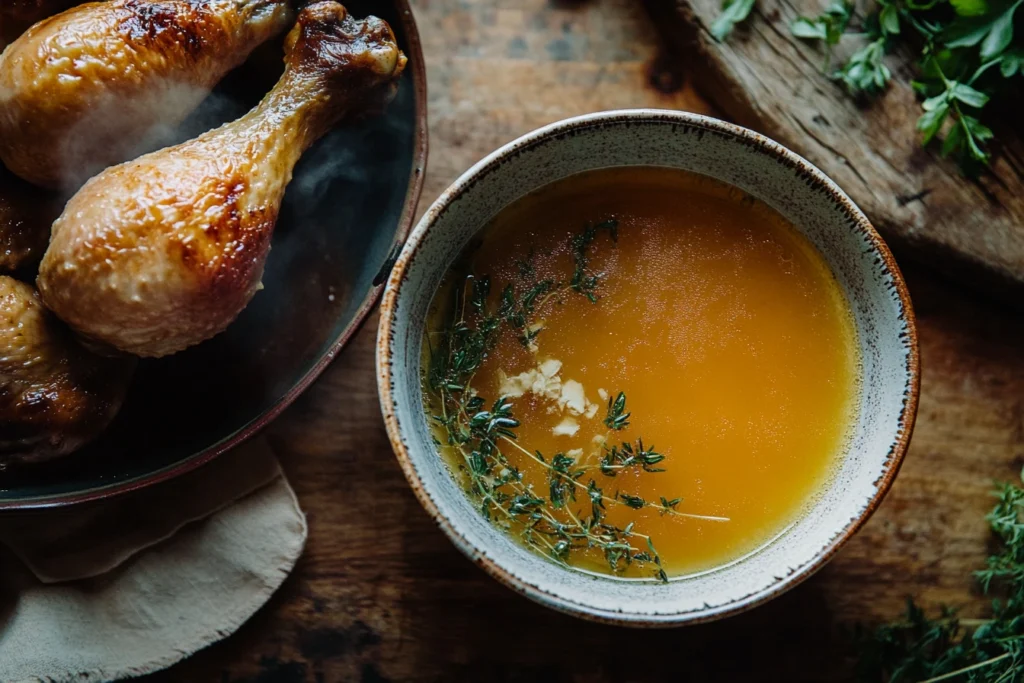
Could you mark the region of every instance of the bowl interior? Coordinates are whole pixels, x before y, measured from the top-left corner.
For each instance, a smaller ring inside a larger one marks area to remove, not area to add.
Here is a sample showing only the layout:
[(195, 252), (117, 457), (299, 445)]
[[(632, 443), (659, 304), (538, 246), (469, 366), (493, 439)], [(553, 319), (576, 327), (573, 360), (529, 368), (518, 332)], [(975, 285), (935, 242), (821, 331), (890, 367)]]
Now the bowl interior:
[[(730, 124), (679, 112), (634, 111), (606, 113), (555, 124), (516, 141), (474, 167), (430, 208), (403, 251), (386, 293), (378, 351), (379, 377), (385, 418), (402, 465), (425, 506), (462, 550), (507, 584), (550, 606), (598, 619), (638, 624), (669, 624), (713, 618), (758, 603), (813, 572), (868, 517), (894, 476), (908, 441), (916, 404), (917, 376), (916, 338), (905, 289), (886, 248), (860, 211), (833, 184), (807, 162), (762, 137)], [(804, 516), (760, 551), (723, 567), (662, 585), (646, 581), (624, 581), (565, 570), (524, 548), (484, 520), (451, 476), (432, 444), (421, 399), (421, 338), (428, 306), (444, 272), (476, 232), (502, 208), (531, 191), (572, 174), (597, 168), (632, 165), (666, 166), (698, 172), (730, 183), (765, 201), (789, 219), (824, 255), (852, 306), (861, 356), (859, 414), (834, 477)]]
[[(69, 459), (7, 473), (0, 480), (0, 506), (20, 507), (61, 502), (141, 483), (200, 460), (266, 420), (292, 398), (365, 317), (380, 291), (375, 280), (395, 245), (409, 229), (422, 177), (425, 133), (418, 112), (423, 109), (422, 59), (406, 2), (345, 2), (354, 17), (374, 13), (389, 22), (410, 59), (396, 98), (383, 115), (336, 128), (303, 156), (288, 187), (263, 277), (264, 288), (226, 332), (198, 346), (166, 358), (141, 362), (120, 415), (101, 438)], [(283, 69), (281, 39), (262, 46), (246, 64), (228, 76), (175, 135), (185, 140), (246, 112), (273, 86)]]

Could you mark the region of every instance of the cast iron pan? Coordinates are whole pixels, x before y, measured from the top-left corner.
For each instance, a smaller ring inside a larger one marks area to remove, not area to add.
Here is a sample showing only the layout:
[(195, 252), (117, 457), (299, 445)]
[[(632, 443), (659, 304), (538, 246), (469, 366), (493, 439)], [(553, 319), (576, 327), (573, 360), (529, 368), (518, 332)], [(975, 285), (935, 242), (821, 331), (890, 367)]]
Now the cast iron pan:
[[(59, 506), (101, 498), (151, 485), (194, 469), (254, 434), (290, 404), (323, 370), (350, 339), (378, 301), (391, 256), (408, 234), (421, 190), (427, 150), (425, 70), (417, 30), (406, 0), (378, 1), (352, 0), (343, 3), (355, 17), (375, 14), (390, 22), (409, 61), (397, 96), (384, 115), (339, 127), (307, 152), (299, 164), (285, 197), (263, 280), (264, 288), (228, 330), (206, 343), (167, 358), (141, 361), (122, 411), (106, 433), (91, 445), (64, 460), (0, 473), (0, 509)], [(281, 39), (261, 47), (246, 64), (228, 76), (178, 132), (184, 140), (247, 112), (273, 86), (282, 70)]]

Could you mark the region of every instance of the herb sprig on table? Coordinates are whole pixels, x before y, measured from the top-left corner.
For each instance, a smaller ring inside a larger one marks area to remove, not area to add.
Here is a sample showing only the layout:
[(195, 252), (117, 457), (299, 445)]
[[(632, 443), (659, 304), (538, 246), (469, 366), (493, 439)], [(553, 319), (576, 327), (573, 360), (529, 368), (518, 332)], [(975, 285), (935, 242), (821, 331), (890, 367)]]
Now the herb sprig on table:
[[(1011, 106), (1024, 92), (1024, 32), (1019, 25), (1024, 12), (1018, 12), (1024, 0), (876, 0), (862, 21), (855, 21), (855, 6), (851, 0), (835, 0), (817, 17), (800, 16), (791, 23), (793, 35), (825, 44), (825, 71), (855, 97), (871, 98), (886, 89), (892, 74), (884, 62), (885, 55), (902, 42), (919, 51), (918, 78), (911, 85), (921, 98), (923, 111), (917, 123), (923, 146), (941, 138), (940, 154), (954, 158), (966, 174), (975, 175), (991, 161), (989, 146), (995, 135), (986, 123), (994, 107)], [(748, 17), (755, 0), (725, 0), (722, 13), (710, 29), (716, 39), (724, 40), (736, 24)], [(832, 49), (845, 35), (865, 41), (844, 64), (832, 69)]]
[[(495, 307), (490, 300), (490, 279), (470, 276), (454, 291), (450, 321), (431, 350), (428, 384), (437, 401), (438, 412), (431, 417), (443, 428), (448, 445), (461, 460), (460, 468), (467, 477), (469, 493), (477, 500), (482, 515), (507, 530), (517, 532), (526, 543), (560, 563), (567, 565), (575, 552), (596, 548), (602, 552), (611, 571), (618, 574), (634, 563), (650, 564), (657, 579), (668, 581), (652, 537), (635, 531), (633, 522), (621, 527), (606, 520), (608, 506), (622, 505), (634, 509), (652, 508), (663, 514), (724, 522), (725, 518), (686, 514), (677, 509), (682, 499), (661, 497), (655, 502), (618, 489), (613, 494), (599, 478), (611, 479), (626, 469), (650, 473), (665, 471), (655, 467), (665, 457), (639, 440), (603, 446), (603, 457), (594, 465), (561, 452), (549, 456), (519, 444), (516, 430), (520, 425), (509, 398), (503, 396), (491, 402), (472, 389), (473, 378), (499, 340), (502, 330), (510, 329), (524, 345), (530, 345), (542, 330), (531, 324), (533, 316), (555, 295), (577, 293), (596, 304), (601, 274), (591, 270), (588, 251), (602, 230), (617, 240), (617, 222), (613, 220), (587, 226), (571, 243), (574, 262), (573, 277), (567, 281), (540, 280), (519, 288), (511, 283), (504, 288)], [(525, 482), (522, 473), (506, 456), (514, 450), (547, 470), (547, 489), (542, 491)], [(631, 416), (626, 410), (626, 395), (621, 391), (608, 401), (605, 424), (608, 436), (627, 427)], [(529, 263), (519, 265), (520, 276), (534, 278), (535, 271)], [(578, 500), (589, 506), (589, 515), (573, 509)]]
[(912, 683), (950, 681), (977, 683), (1010, 683), (1024, 680), (1024, 488), (1006, 483), (997, 492), (998, 502), (987, 517), (999, 547), (988, 557), (985, 568), (974, 573), (980, 587), (986, 595), (993, 596), (990, 617), (983, 619), (959, 619), (953, 610), (945, 608), (933, 619), (910, 599), (904, 619), (884, 626), (862, 639), (857, 679), (865, 682)]

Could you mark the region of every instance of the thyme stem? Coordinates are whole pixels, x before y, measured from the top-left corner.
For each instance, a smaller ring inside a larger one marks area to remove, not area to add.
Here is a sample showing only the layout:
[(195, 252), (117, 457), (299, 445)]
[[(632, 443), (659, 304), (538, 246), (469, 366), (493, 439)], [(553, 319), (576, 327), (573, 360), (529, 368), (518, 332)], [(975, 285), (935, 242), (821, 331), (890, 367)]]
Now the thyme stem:
[(934, 683), (952, 678), (971, 671), (990, 666), (995, 663), (1012, 656), (1010, 652), (1001, 655), (979, 663), (975, 664), (922, 681), (919, 683)]
[[(509, 437), (500, 437), (527, 456), (553, 473), (581, 489), (586, 490), (586, 486), (564, 473), (557, 470), (550, 464), (538, 458)], [(648, 504), (647, 507), (655, 507), (667, 514), (688, 518), (719, 522), (727, 522), (732, 521), (727, 517), (682, 513), (670, 508)], [(621, 500), (602, 495), (602, 499), (613, 504), (623, 504)], [(594, 465), (585, 469), (601, 469)], [(634, 534), (646, 538), (648, 537), (641, 534)]]

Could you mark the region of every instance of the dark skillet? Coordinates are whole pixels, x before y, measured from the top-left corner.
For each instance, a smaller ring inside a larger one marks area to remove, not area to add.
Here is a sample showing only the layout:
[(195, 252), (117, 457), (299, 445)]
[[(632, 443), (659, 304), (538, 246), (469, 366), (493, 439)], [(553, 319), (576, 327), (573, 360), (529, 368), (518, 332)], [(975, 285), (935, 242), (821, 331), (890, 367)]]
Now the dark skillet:
[[(393, 248), (407, 237), (421, 189), (427, 149), (425, 72), (417, 31), (406, 0), (374, 1), (343, 2), (354, 16), (374, 14), (390, 22), (409, 61), (397, 96), (384, 115), (344, 126), (325, 137), (304, 156), (287, 191), (263, 279), (265, 287), (226, 332), (203, 344), (167, 358), (142, 361), (121, 413), (100, 439), (65, 460), (0, 473), (0, 509), (56, 506), (100, 498), (150, 485), (193, 469), (248, 438), (275, 417), (311, 383), (353, 335), (378, 301), (380, 275), (386, 271)], [(245, 65), (227, 77), (182, 129), (181, 138), (190, 137), (246, 112), (273, 86), (282, 69), (280, 41), (261, 47)]]

